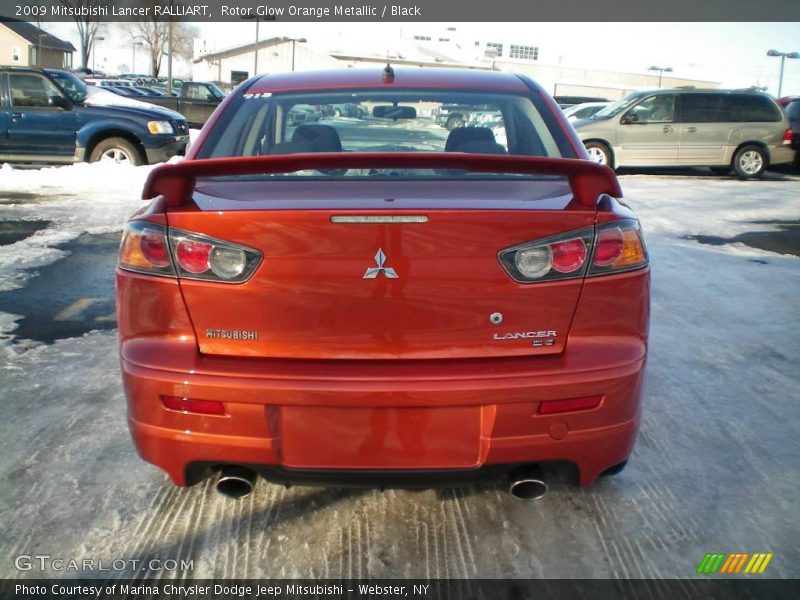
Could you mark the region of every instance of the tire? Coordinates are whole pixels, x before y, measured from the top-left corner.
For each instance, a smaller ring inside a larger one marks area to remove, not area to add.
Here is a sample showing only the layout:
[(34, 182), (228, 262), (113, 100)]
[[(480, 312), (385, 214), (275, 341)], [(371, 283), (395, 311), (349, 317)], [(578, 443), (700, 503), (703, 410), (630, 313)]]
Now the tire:
[(455, 117), (450, 117), (447, 121), (445, 127), (448, 131), (453, 131), (453, 130), (464, 126), (465, 122), (463, 118), (457, 116)]
[(731, 169), (730, 165), (725, 167), (710, 167), (710, 170), (714, 173), (721, 176), (725, 176), (731, 173)]
[(613, 168), (613, 162), (610, 150), (603, 142), (587, 142), (585, 145), (587, 152), (589, 155), (590, 160), (599, 164), (603, 164)]
[(768, 162), (766, 154), (762, 148), (752, 145), (747, 145), (739, 149), (736, 153), (733, 160), (733, 168), (737, 175), (742, 179), (760, 178), (766, 170)]
[(89, 158), (89, 162), (98, 162), (103, 159), (111, 159), (118, 163), (126, 163), (135, 166), (141, 165), (145, 162), (139, 149), (132, 143), (126, 139), (121, 137), (111, 137), (100, 141), (93, 149)]

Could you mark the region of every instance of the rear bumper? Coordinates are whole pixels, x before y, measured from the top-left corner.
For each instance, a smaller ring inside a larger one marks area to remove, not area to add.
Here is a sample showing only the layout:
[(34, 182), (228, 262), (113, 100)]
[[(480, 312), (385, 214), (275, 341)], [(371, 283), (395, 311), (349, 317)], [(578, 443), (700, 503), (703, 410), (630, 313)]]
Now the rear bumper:
[(770, 165), (782, 164), (791, 163), (795, 160), (795, 150), (788, 144), (787, 145), (773, 146), (770, 150)]
[[(637, 434), (647, 344), (636, 336), (570, 338), (565, 353), (555, 356), (491, 359), (411, 361), (308, 361), (233, 359), (198, 355), (194, 340), (139, 338), (122, 343), (121, 358), (130, 429), (141, 457), (165, 470), (176, 485), (191, 485), (206, 476), (210, 467), (223, 464), (250, 465), (270, 479), (284, 483), (373, 482), (379, 486), (396, 479), (459, 480), (504, 471), (500, 466), (565, 460), (578, 466), (581, 485), (590, 485), (602, 471), (628, 459)], [(160, 401), (162, 394), (224, 402), (226, 416), (207, 416), (167, 410)], [(602, 405), (591, 410), (553, 415), (537, 415), (540, 401), (602, 395)], [(462, 444), (463, 453), (435, 442), (457, 431), (471, 431), (470, 444)]]

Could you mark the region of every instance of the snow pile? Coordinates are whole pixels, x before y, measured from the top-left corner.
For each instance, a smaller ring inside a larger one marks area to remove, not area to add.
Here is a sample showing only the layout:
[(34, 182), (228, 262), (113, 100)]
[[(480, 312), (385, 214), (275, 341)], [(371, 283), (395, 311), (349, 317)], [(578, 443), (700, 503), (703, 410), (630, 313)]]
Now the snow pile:
[(155, 105), (128, 97), (121, 96), (112, 92), (96, 86), (87, 86), (87, 97), (85, 101), (86, 105), (99, 106), (127, 106), (135, 108), (154, 109), (160, 108)]
[[(0, 292), (20, 288), (31, 275), (30, 270), (58, 261), (64, 254), (57, 246), (66, 243), (84, 233), (102, 233), (121, 231), (128, 216), (143, 205), (140, 195), (146, 177), (153, 166), (135, 167), (110, 161), (92, 164), (84, 163), (68, 166), (37, 169), (15, 169), (6, 163), (0, 170), (0, 199), (7, 198), (11, 201), (0, 205), (0, 220), (44, 220), (52, 222), (49, 227), (13, 244), (0, 246)], [(15, 203), (15, 194), (26, 195)]]
[(164, 118), (172, 119), (181, 116), (177, 112), (166, 107), (135, 99), (135, 98), (122, 96), (95, 86), (89, 86), (87, 98), (85, 102), (87, 105), (98, 106), (106, 106), (125, 107), (139, 109), (146, 109), (152, 113), (164, 115)]

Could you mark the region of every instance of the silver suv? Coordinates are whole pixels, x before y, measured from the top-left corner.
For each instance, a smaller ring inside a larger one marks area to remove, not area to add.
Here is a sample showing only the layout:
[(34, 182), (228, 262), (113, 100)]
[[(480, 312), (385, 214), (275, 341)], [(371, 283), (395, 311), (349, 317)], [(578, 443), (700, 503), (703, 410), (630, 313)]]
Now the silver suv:
[(759, 178), (769, 165), (792, 163), (794, 157), (788, 119), (777, 104), (768, 95), (758, 92), (727, 90), (694, 90), (671, 89), (633, 93), (599, 111), (591, 118), (572, 123), (593, 160), (613, 167), (674, 166), (705, 166), (723, 175), (733, 170), (741, 178)]

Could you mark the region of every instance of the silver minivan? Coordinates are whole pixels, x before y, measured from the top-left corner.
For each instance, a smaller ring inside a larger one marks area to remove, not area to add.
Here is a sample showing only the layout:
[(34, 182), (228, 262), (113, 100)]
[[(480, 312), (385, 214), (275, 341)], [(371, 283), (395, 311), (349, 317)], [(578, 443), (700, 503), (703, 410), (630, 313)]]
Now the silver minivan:
[(592, 160), (612, 167), (679, 166), (708, 166), (720, 174), (734, 172), (741, 178), (759, 178), (770, 165), (791, 163), (794, 159), (788, 119), (772, 98), (760, 92), (728, 90), (665, 89), (654, 91), (634, 92), (601, 110), (591, 118), (574, 122), (573, 126), (584, 143)]

